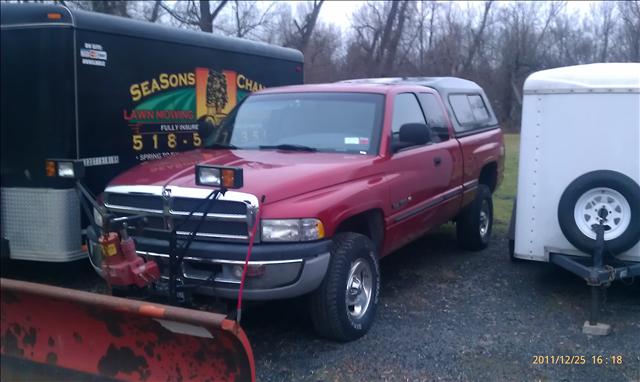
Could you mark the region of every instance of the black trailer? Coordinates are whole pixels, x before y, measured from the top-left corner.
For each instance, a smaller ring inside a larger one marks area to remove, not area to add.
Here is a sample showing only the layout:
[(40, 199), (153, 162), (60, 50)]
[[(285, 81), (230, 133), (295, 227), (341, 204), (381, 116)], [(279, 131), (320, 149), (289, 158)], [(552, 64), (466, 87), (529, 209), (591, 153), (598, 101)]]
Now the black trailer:
[(303, 83), (303, 56), (299, 51), (251, 41), (171, 28), (140, 21), (69, 9), (63, 6), (40, 4), (2, 4), (1, 9), (1, 205), (2, 254), (17, 259), (63, 262), (84, 257), (81, 216), (77, 196), (72, 183), (45, 176), (45, 158), (74, 158), (83, 160), (86, 170), (86, 183), (93, 192), (99, 193), (111, 178), (137, 163), (171, 155), (176, 152), (197, 148), (236, 104), (250, 92), (266, 87)]

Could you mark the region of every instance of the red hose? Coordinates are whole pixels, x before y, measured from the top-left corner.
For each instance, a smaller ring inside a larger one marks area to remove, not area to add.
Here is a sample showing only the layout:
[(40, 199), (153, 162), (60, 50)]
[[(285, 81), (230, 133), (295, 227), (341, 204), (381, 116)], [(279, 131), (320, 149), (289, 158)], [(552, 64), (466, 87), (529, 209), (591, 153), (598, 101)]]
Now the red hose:
[(258, 208), (253, 228), (250, 234), (249, 241), (248, 249), (244, 264), (238, 296), (237, 305), (237, 315), (236, 319), (239, 324), (241, 318), (242, 298), (245, 281), (248, 265), (251, 255), (255, 237), (257, 232), (257, 229), (260, 224), (261, 209)]

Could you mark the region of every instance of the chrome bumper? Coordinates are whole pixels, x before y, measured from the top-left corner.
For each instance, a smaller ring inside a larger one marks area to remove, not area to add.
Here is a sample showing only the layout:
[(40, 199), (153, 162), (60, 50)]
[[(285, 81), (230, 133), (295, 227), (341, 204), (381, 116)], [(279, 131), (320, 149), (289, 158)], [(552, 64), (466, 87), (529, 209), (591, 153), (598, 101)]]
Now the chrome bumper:
[[(319, 287), (327, 271), (331, 253), (323, 253), (310, 258), (285, 260), (261, 261), (249, 261), (249, 268), (260, 268), (264, 272), (259, 276), (246, 278), (242, 296), (247, 300), (270, 300), (297, 297), (311, 292)], [(182, 266), (180, 277), (184, 283), (209, 283), (195, 289), (195, 293), (199, 294), (233, 299), (237, 298), (240, 281), (239, 274), (233, 271), (236, 266), (240, 270), (244, 265), (244, 261), (212, 259), (205, 259), (185, 256)], [(146, 258), (155, 260), (161, 264), (167, 264), (169, 255), (165, 254), (142, 251), (137, 251), (138, 254)]]

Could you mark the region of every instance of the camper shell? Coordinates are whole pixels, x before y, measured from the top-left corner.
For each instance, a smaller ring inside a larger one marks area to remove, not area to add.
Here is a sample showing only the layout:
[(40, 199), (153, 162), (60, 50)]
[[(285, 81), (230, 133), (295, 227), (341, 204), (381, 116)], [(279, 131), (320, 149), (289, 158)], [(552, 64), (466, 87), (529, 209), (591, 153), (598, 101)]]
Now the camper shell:
[[(484, 90), (479, 85), (472, 81), (455, 77), (386, 77), (384, 78), (369, 78), (345, 80), (339, 82), (359, 84), (401, 85), (412, 86), (422, 86), (431, 88), (435, 90), (440, 94), (457, 138), (493, 129), (498, 126), (498, 122), (494, 112)], [(455, 97), (458, 96), (470, 96), (481, 97), (473, 99), (480, 103), (484, 107), (472, 108), (472, 113), (477, 113), (474, 115), (469, 114), (464, 115), (460, 112), (461, 108), (456, 108), (458, 115), (454, 110), (453, 104), (458, 101), (466, 102), (466, 97)], [(487, 111), (479, 115), (476, 110), (483, 110)]]
[(303, 56), (299, 51), (252, 41), (172, 28), (146, 22), (77, 10), (50, 4), (8, 4), (1, 5), (1, 109), (2, 255), (15, 259), (64, 262), (84, 257), (82, 232), (88, 221), (82, 221), (76, 192), (72, 181), (45, 177), (45, 158), (81, 159), (86, 169), (85, 181), (91, 191), (99, 194), (110, 179), (138, 163), (199, 147), (209, 133), (235, 105), (251, 92), (267, 87), (303, 83)]

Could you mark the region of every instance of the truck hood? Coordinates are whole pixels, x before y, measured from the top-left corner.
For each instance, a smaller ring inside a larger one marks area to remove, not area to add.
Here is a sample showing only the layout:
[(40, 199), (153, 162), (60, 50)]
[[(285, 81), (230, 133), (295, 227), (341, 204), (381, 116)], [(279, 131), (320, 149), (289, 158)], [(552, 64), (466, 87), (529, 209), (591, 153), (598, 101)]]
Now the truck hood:
[(366, 176), (363, 170), (377, 158), (372, 156), (334, 153), (317, 153), (264, 150), (215, 150), (201, 149), (179, 154), (163, 159), (144, 162), (116, 177), (107, 187), (128, 185), (169, 186), (204, 188), (195, 184), (195, 164), (203, 164), (239, 167), (243, 168), (244, 186), (237, 191), (250, 193), (260, 198), (263, 194), (266, 198), (265, 203), (271, 203)]

